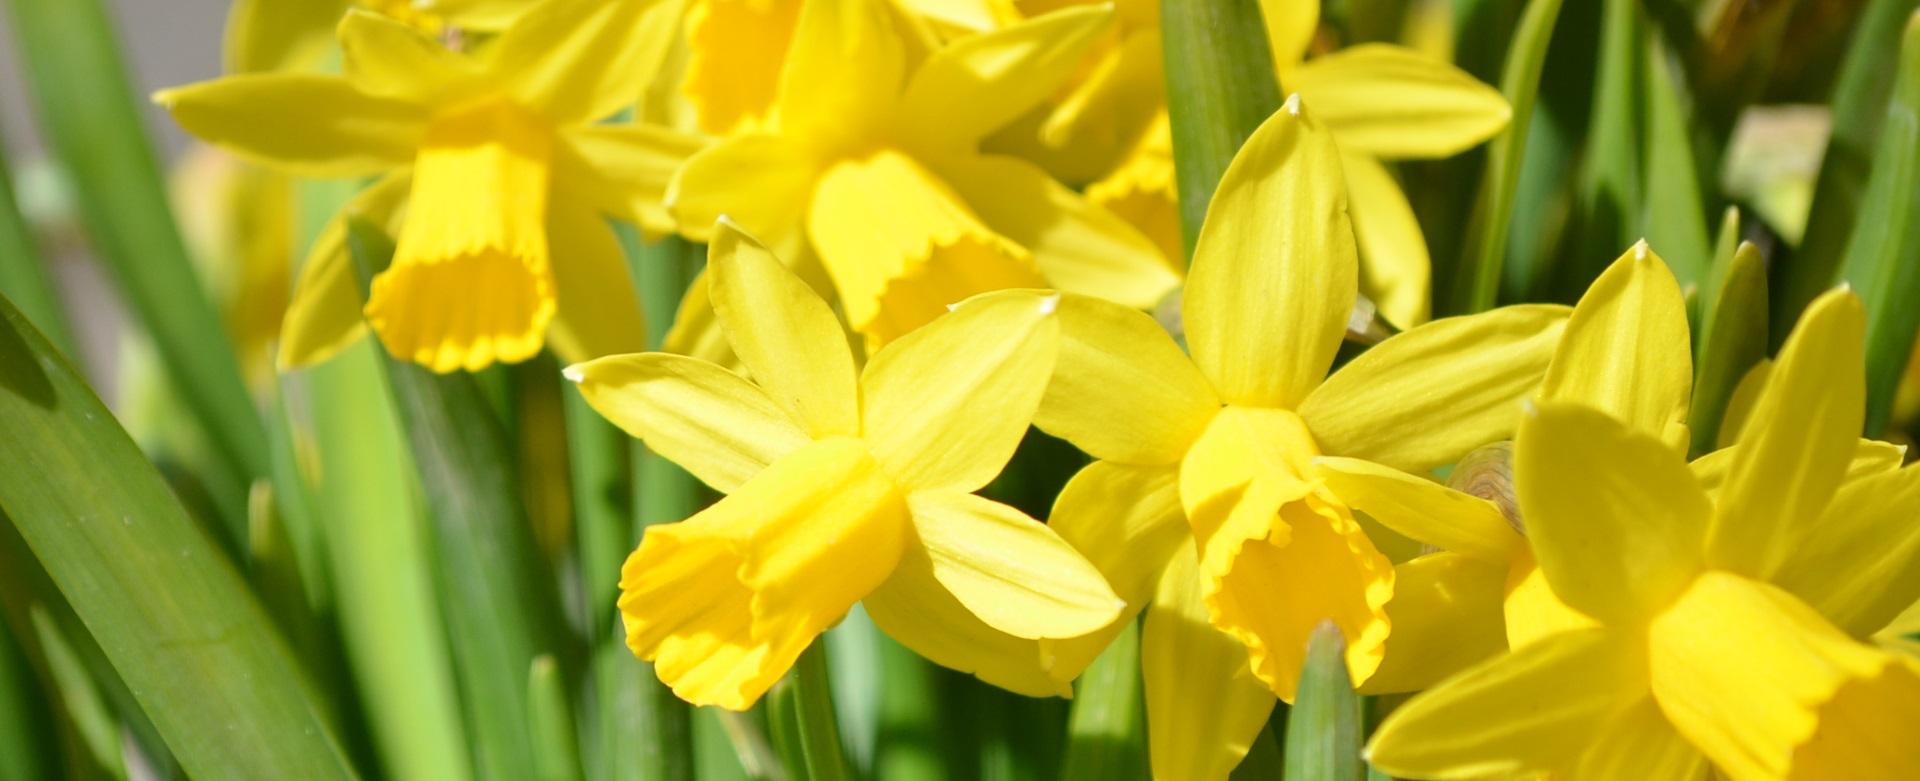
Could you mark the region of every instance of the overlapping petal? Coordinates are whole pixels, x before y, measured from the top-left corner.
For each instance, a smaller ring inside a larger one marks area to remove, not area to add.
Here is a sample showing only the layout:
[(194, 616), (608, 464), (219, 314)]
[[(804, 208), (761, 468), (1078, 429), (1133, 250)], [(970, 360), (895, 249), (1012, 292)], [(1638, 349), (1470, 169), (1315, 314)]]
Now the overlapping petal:
[(1155, 778), (1224, 780), (1260, 735), (1276, 701), (1275, 695), (1248, 667), (1246, 650), (1240, 642), (1211, 626), (1203, 595), (1203, 579), (1193, 546), (1184, 544), (1175, 551), (1161, 579), (1143, 625), (1141, 655), (1148, 723), (1149, 757)]
[(1678, 283), (1664, 260), (1641, 243), (1610, 265), (1589, 288), (1574, 311), (1542, 386), (1541, 398), (1583, 404), (1605, 412), (1635, 428), (1683, 450), (1687, 442), (1685, 427), (1693, 376), (1691, 344), (1685, 302)]
[(911, 545), (905, 550), (891, 577), (867, 596), (863, 604), (876, 626), (913, 651), (944, 667), (973, 675), (987, 683), (1030, 697), (1073, 696), (1071, 681), (1078, 669), (1058, 676), (1041, 650), (1041, 641), (1018, 638), (989, 626), (955, 597), (935, 576), (931, 554), (922, 546)]
[(1173, 552), (1191, 539), (1179, 498), (1177, 470), (1164, 466), (1137, 466), (1098, 461), (1082, 469), (1067, 484), (1056, 501), (1047, 525), (1097, 567), (1126, 607), (1119, 619), (1098, 631), (1079, 637), (1042, 641), (1042, 648), (1054, 661), (1056, 669), (1077, 671), (1085, 668), (1150, 601)]
[(1506, 126), (1512, 113), (1501, 93), (1451, 65), (1400, 46), (1374, 43), (1357, 45), (1310, 60), (1293, 71), (1287, 88), (1301, 93), (1346, 148), (1388, 159), (1449, 157), (1487, 140)]
[(1505, 564), (1517, 549), (1527, 544), (1494, 503), (1447, 487), (1436, 482), (1361, 460), (1337, 457), (1315, 458), (1316, 475), (1343, 504), (1369, 515), (1387, 527), (1420, 541), (1490, 563)]
[(852, 353), (844, 332), (824, 300), (776, 259), (758, 240), (723, 219), (709, 248), (709, 291), (714, 309), (736, 354), (762, 389), (816, 438), (834, 434), (857, 435), (860, 431), (857, 379)]
[(817, 0), (803, 4), (781, 79), (775, 114), (782, 133), (793, 138), (803, 138), (824, 148), (851, 149), (873, 141), (882, 133), (899, 100), (906, 67), (903, 46), (884, 5), (876, 0)]
[(1391, 323), (1403, 329), (1426, 323), (1431, 313), (1431, 263), (1424, 235), (1411, 207), (1395, 179), (1376, 159), (1346, 151), (1341, 157), (1349, 193), (1350, 212), (1360, 258), (1359, 289)]
[(1506, 567), (1453, 552), (1441, 551), (1395, 566), (1392, 599), (1385, 604), (1390, 628), (1380, 666), (1361, 688), (1364, 693), (1375, 694), (1424, 690), (1455, 674), (1508, 650), (1502, 606)]
[(1705, 543), (1713, 507), (1679, 454), (1665, 443), (1588, 407), (1543, 401), (1521, 424), (1515, 442), (1516, 493), (1534, 553), (1555, 594), (1571, 606), (1605, 622), (1632, 625), (1677, 598), (1705, 564)]
[(658, 68), (677, 30), (682, 8), (681, 0), (551, 0), (540, 3), (500, 35), (487, 70), (515, 100), (561, 126), (602, 120), (631, 105), (640, 96)]
[(968, 492), (986, 485), (1009, 460), (1027, 428), (1054, 367), (1059, 332), (1053, 295), (1028, 291), (1005, 291), (982, 296), (959, 306), (956, 311), (888, 346), (870, 360), (860, 379), (862, 430), (877, 456), (897, 480), (913, 488)]
[(1022, 638), (1073, 638), (1099, 629), (1112, 622), (1126, 605), (1114, 593), (1098, 570), (1047, 526), (1008, 506), (972, 494), (938, 491), (914, 491), (908, 501), (920, 544), (929, 552), (934, 577), (983, 622), (1000, 631)]
[(359, 91), (345, 77), (294, 73), (243, 74), (158, 92), (154, 97), (185, 130), (202, 140), (254, 162), (308, 177), (350, 177), (376, 174), (411, 163), (428, 124), (428, 109), (405, 101), (375, 97)]
[(343, 54), (342, 66), (348, 81), (366, 95), (429, 106), (437, 106), (472, 97), (483, 85), (479, 80), (481, 69), (477, 63), (452, 51), (414, 27), (381, 15), (350, 9), (339, 24), (338, 35)]
[(1099, 5), (1066, 8), (983, 34), (964, 37), (932, 54), (914, 73), (901, 99), (902, 135), (930, 152), (965, 151), (976, 145), (981, 138), (1023, 114), (1064, 85), (1080, 67), (1085, 53), (1112, 24), (1113, 10)]
[(1295, 407), (1321, 382), (1343, 337), (1357, 288), (1357, 258), (1339, 155), (1332, 139), (1296, 96), (1255, 130), (1225, 171), (1199, 236), (1181, 310), (1193, 359), (1227, 402), (1252, 406)]
[(363, 297), (349, 250), (347, 220), (357, 217), (394, 232), (398, 224), (394, 218), (412, 186), (409, 174), (397, 173), (383, 178), (357, 195), (323, 227), (303, 265), (283, 322), (278, 360), (281, 370), (323, 362), (364, 335), (366, 326), (362, 311)]
[(1175, 465), (1205, 429), (1220, 405), (1207, 381), (1157, 322), (1137, 310), (1094, 298), (1064, 293), (1059, 303), (1060, 337), (1059, 360), (1034, 422), (1042, 430), (1067, 440), (1096, 458), (1132, 464)]
[(1520, 402), (1536, 390), (1557, 345), (1570, 310), (1560, 305), (1507, 306), (1482, 314), (1438, 320), (1390, 338), (1343, 366), (1301, 404), (1299, 411), (1324, 453), (1359, 458), (1407, 471), (1422, 471), (1455, 461), (1474, 448), (1509, 437), (1518, 421)]
[(564, 362), (576, 363), (610, 355), (638, 352), (646, 348), (646, 328), (624, 253), (611, 227), (599, 214), (562, 192), (556, 192), (547, 209), (548, 244), (558, 261), (552, 265), (556, 308), (547, 341)]
[(760, 388), (731, 372), (703, 361), (671, 354), (648, 353), (607, 357), (571, 367), (567, 371), (589, 403), (605, 417), (720, 492), (731, 493), (776, 460), (806, 445), (810, 440), (806, 432)]

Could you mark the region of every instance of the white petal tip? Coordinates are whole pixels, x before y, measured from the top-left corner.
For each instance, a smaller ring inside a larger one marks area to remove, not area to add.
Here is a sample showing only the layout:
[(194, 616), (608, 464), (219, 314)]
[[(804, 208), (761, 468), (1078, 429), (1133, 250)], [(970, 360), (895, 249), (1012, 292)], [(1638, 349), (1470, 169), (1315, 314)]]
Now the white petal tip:
[(1038, 306), (1038, 312), (1042, 315), (1051, 315), (1057, 310), (1061, 296), (1058, 293), (1044, 297), (1040, 300)]
[(1844, 281), (1844, 280), (1837, 285), (1836, 290), (1843, 292), (1849, 293), (1853, 292), (1850, 281)]
[(960, 307), (962, 302), (957, 302), (945, 305), (945, 307), (948, 312), (952, 312), (956, 311)]
[(584, 381), (584, 374), (578, 365), (572, 365), (563, 369), (562, 373), (564, 378), (577, 384)]
[(1284, 104), (1283, 107), (1288, 114), (1296, 117), (1300, 115), (1300, 97), (1298, 92), (1289, 95)]
[(1521, 401), (1522, 410), (1523, 414), (1529, 417), (1538, 417), (1539, 409), (1533, 398), (1523, 398)]
[(1636, 242), (1633, 248), (1636, 260), (1644, 260), (1647, 258), (1649, 247), (1646, 239), (1643, 238)]

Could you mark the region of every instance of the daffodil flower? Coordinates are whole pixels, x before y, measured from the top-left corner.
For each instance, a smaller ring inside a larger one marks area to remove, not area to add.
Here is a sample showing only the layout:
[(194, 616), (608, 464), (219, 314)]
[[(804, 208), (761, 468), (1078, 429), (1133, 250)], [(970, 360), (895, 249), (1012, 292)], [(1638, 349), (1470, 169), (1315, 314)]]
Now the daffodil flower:
[[(549, 335), (562, 355), (583, 358), (634, 349), (643, 340), (640, 316), (622, 255), (602, 215), (631, 219), (656, 232), (672, 229), (659, 201), (672, 170), (699, 142), (646, 126), (592, 124), (629, 106), (652, 73), (672, 29), (678, 7), (635, 0), (553, 0), (524, 15), (478, 58), (454, 52), (414, 28), (369, 12), (350, 12), (339, 25), (345, 76), (289, 73), (244, 74), (161, 92), (156, 97), (190, 133), (253, 161), (307, 177), (382, 177), (345, 209), (398, 228), (394, 265), (375, 279), (364, 317), (393, 354), (443, 372), (529, 358)], [(281, 364), (290, 367), (323, 359), (362, 334), (362, 307), (345, 244), (344, 215), (324, 230), (298, 284), (284, 329)]]
[[(1447, 63), (1404, 47), (1381, 43), (1362, 44), (1309, 59), (1305, 57), (1320, 25), (1318, 0), (1262, 0), (1268, 35), (1282, 89), (1302, 96), (1338, 140), (1361, 261), (1359, 288), (1389, 321), (1403, 328), (1423, 323), (1430, 315), (1430, 261), (1423, 233), (1403, 192), (1382, 161), (1446, 158), (1487, 140), (1506, 126), (1512, 112), (1500, 93)], [(1132, 158), (1090, 188), (1088, 194), (1151, 232), (1172, 224), (1176, 210), (1171, 173), (1171, 136), (1148, 133)]]
[[(1359, 682), (1374, 674), (1391, 627), (1384, 609), (1393, 591), (1393, 571), (1338, 496), (1315, 479), (1311, 460), (1324, 453), (1361, 458), (1404, 469), (1429, 469), (1508, 433), (1515, 422), (1513, 407), (1537, 386), (1568, 314), (1564, 306), (1525, 306), (1434, 322), (1391, 337), (1328, 377), (1356, 295), (1357, 258), (1342, 185), (1341, 158), (1332, 138), (1295, 96), (1253, 134), (1225, 172), (1201, 234), (1182, 302), (1189, 356), (1147, 315), (1089, 297), (1063, 296), (1061, 358), (1035, 424), (1100, 459), (1074, 477), (1056, 503), (1050, 523), (1098, 566), (1130, 606), (1125, 621), (1146, 604), (1142, 649), (1152, 763), (1158, 778), (1221, 779), (1240, 761), (1278, 698), (1292, 700), (1308, 636), (1321, 621), (1333, 620), (1348, 642), (1348, 669)], [(1117, 623), (1089, 636), (1039, 644), (1062, 675), (1084, 668), (1120, 628)]]
[(1071, 637), (1109, 623), (1123, 606), (1096, 569), (1049, 528), (1012, 508), (974, 495), (1000, 471), (1019, 444), (1054, 366), (1058, 339), (1055, 294), (1010, 290), (979, 297), (878, 352), (858, 373), (847, 338), (827, 304), (753, 238), (722, 222), (711, 243), (709, 291), (720, 325), (754, 381), (694, 358), (663, 353), (607, 357), (566, 370), (597, 411), (728, 496), (685, 522), (651, 527), (624, 567), (620, 602), (630, 645), (686, 701), (738, 710), (751, 706), (816, 637), (862, 600), (875, 623), (904, 644), (946, 665), (964, 651), (938, 630), (955, 622), (974, 622), (1018, 638)]
[(912, 64), (904, 41), (881, 0), (810, 0), (801, 11), (769, 128), (739, 133), (693, 156), (675, 176), (667, 199), (685, 231), (697, 239), (723, 213), (762, 236), (787, 260), (805, 269), (810, 248), (832, 281), (850, 323), (874, 348), (934, 319), (952, 302), (996, 289), (1050, 287), (1098, 296), (1141, 308), (1152, 305), (1178, 282), (1153, 245), (1125, 222), (1064, 187), (1029, 162), (979, 153), (978, 140), (1041, 101), (1071, 77), (1083, 53), (1110, 23), (1110, 9), (1068, 9), (946, 46)]
[(1516, 493), (1535, 557), (1554, 594), (1590, 619), (1592, 626), (1556, 632), (1474, 667), (1403, 705), (1383, 723), (1368, 749), (1374, 766), (1400, 777), (1697, 779), (1709, 763), (1731, 779), (1910, 778), (1920, 774), (1920, 748), (1906, 734), (1920, 716), (1920, 666), (1864, 641), (1920, 597), (1920, 538), (1910, 521), (1920, 509), (1920, 469), (1897, 469), (1847, 481), (1864, 410), (1863, 307), (1852, 293), (1839, 289), (1813, 303), (1785, 347), (1740, 445), (1726, 452), (1726, 471), (1711, 479), (1686, 463), (1677, 444), (1583, 404), (1544, 400), (1522, 420), (1515, 442)]
[(419, 0), (235, 0), (229, 13), (224, 42), (224, 56), (228, 73), (241, 73), (282, 70), (298, 70), (318, 60), (332, 40), (339, 20), (352, 8), (377, 13), (437, 36), (449, 27), (490, 32), (500, 31), (536, 4), (536, 0), (442, 0), (423, 2)]
[[(1443, 486), (1429, 479), (1359, 460), (1327, 457), (1315, 461), (1319, 476), (1351, 506), (1398, 532), (1443, 550), (1397, 565), (1395, 596), (1386, 609), (1394, 626), (1380, 670), (1363, 687), (1369, 694), (1421, 690), (1482, 660), (1560, 631), (1594, 626), (1592, 619), (1562, 603), (1551, 590), (1521, 529), (1495, 501)], [(1539, 392), (1539, 399), (1582, 404), (1606, 413), (1684, 456), (1689, 440), (1684, 422), (1690, 402), (1693, 370), (1685, 301), (1679, 284), (1664, 261), (1642, 242), (1620, 257), (1597, 278), (1575, 308)], [(1862, 440), (1853, 458), (1861, 475), (1899, 467), (1903, 451), (1889, 444)], [(1700, 470), (1714, 473), (1724, 454), (1703, 460)]]

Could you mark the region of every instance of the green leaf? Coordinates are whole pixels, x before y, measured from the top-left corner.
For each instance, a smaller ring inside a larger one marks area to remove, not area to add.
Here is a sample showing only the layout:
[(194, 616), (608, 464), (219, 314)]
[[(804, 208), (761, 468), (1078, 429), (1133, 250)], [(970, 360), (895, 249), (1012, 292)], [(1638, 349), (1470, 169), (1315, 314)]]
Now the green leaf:
[(1146, 779), (1150, 773), (1147, 762), (1142, 675), (1140, 665), (1139, 632), (1137, 622), (1129, 622), (1122, 632), (1079, 678), (1069, 720), (1067, 749), (1062, 778)]
[(22, 216), (14, 193), (12, 175), (0, 154), (0, 295), (7, 296), (62, 354), (78, 359), (74, 342), (58, 297), (41, 254), (33, 239), (31, 230)]
[(318, 516), (326, 519), (324, 541), (335, 593), (335, 608), (348, 661), (385, 775), (390, 778), (442, 778), (454, 781), (473, 778), (454, 680), (453, 663), (433, 579), (433, 560), (428, 549), (428, 523), (421, 511), (411, 464), (372, 340), (362, 340), (328, 361), (302, 373), (311, 411), (313, 443), (321, 476), (314, 501)]
[(1705, 213), (1692, 146), (1687, 107), (1682, 103), (1680, 73), (1673, 64), (1673, 56), (1657, 34), (1645, 42), (1646, 67), (1642, 72), (1645, 79), (1645, 199), (1641, 205), (1645, 238), (1665, 259), (1683, 288), (1698, 288), (1706, 283), (1712, 248), (1705, 226)]
[(1323, 622), (1310, 636), (1296, 698), (1288, 717), (1284, 755), (1285, 777), (1288, 781), (1363, 781), (1366, 769), (1360, 754), (1365, 732), (1361, 699), (1352, 686), (1345, 659), (1346, 644), (1338, 628), (1330, 622)]
[[(47, 138), (74, 182), (91, 246), (114, 274), (119, 289), (153, 339), (181, 399), (196, 418), (229, 471), (249, 479), (270, 475), (268, 440), (216, 309), (201, 287), (170, 210), (160, 171), (122, 61), (119, 39), (99, 0), (9, 0), (14, 30), (34, 104)], [(244, 517), (227, 518), (235, 541), (242, 540)], [(246, 481), (221, 489), (245, 492)]]
[(60, 775), (60, 761), (53, 731), (56, 717), (27, 660), (24, 649), (15, 641), (5, 624), (0, 624), (0, 779), (39, 779), (54, 778)]
[(535, 659), (529, 674), (529, 687), (531, 707), (529, 720), (533, 727), (538, 767), (537, 781), (579, 781), (582, 777), (579, 759), (579, 749), (566, 686), (551, 655), (543, 655)]
[[(557, 592), (535, 542), (522, 503), (508, 443), (474, 377), (464, 373), (441, 375), (387, 354), (385, 362), (388, 383), (417, 468), (431, 518), (441, 606), (447, 623), (478, 775), (484, 779), (521, 781), (537, 774), (526, 675), (537, 655), (550, 653), (568, 659)], [(356, 219), (349, 223), (349, 244), (363, 287), (391, 262), (394, 242), (372, 224)]]
[(1232, 158), (1251, 133), (1282, 105), (1281, 94), (1258, 0), (1161, 0), (1161, 33), (1167, 102), (1172, 129), (1177, 193), (1186, 261), (1190, 261), (1211, 197)]
[(136, 446), (84, 382), (10, 303), (0, 303), (0, 504), (109, 657), (186, 770), (196, 779), (351, 779), (357, 777), (305, 688), (304, 674), (231, 563), (184, 512)]
[(1831, 98), (1832, 131), (1818, 174), (1804, 238), (1793, 262), (1781, 266), (1771, 308), (1771, 345), (1778, 348), (1805, 306), (1834, 283), (1866, 194), (1868, 177), (1881, 162), (1874, 155), (1895, 81), (1887, 75), (1896, 69), (1902, 47), (1902, 30), (1910, 14), (1920, 7), (1920, 0), (1871, 0), (1855, 24)]
[(793, 778), (815, 781), (850, 781), (855, 777), (848, 762), (840, 736), (829, 675), (826, 644), (818, 637), (798, 659), (793, 670), (781, 685), (781, 691), (770, 712), (776, 744)]
[(1284, 772), (1284, 761), (1279, 743), (1274, 733), (1276, 723), (1284, 728), (1289, 710), (1283, 703), (1276, 706), (1268, 723), (1256, 737), (1242, 761), (1230, 774), (1230, 781), (1270, 781), (1281, 778)]
[(1502, 92), (1512, 109), (1512, 121), (1490, 144), (1485, 172), (1476, 201), (1462, 260), (1466, 273), (1458, 275), (1455, 310), (1465, 314), (1489, 310), (1496, 304), (1513, 202), (1547, 48), (1561, 5), (1561, 0), (1529, 0), (1507, 57), (1501, 81)]
[(1877, 437), (1887, 423), (1902, 374), (1912, 355), (1916, 331), (1920, 329), (1920, 12), (1909, 18), (1903, 40), (1895, 92), (1887, 108), (1865, 197), (1844, 256), (1842, 278), (1862, 296), (1867, 309), (1866, 351), (1868, 398), (1865, 435)]
[(880, 696), (873, 775), (877, 779), (900, 779), (904, 781), (941, 781), (960, 774), (952, 772), (941, 752), (942, 713), (948, 710), (940, 688), (941, 668), (882, 633), (876, 640), (879, 647), (880, 677), (887, 682)]
[(1640, 118), (1644, 38), (1638, 0), (1605, 0), (1601, 25), (1601, 43), (1594, 103), (1587, 134), (1587, 147), (1578, 187), (1577, 237), (1574, 256), (1585, 272), (1579, 276), (1577, 290), (1584, 290), (1606, 260), (1614, 257), (1638, 239), (1636, 214), (1642, 198), (1644, 168), (1640, 161)]
[(1765, 263), (1754, 244), (1742, 242), (1727, 264), (1727, 269), (1704, 318), (1688, 423), (1692, 437), (1691, 454), (1696, 457), (1714, 449), (1728, 405), (1740, 381), (1752, 367), (1766, 357), (1767, 337), (1767, 284)]

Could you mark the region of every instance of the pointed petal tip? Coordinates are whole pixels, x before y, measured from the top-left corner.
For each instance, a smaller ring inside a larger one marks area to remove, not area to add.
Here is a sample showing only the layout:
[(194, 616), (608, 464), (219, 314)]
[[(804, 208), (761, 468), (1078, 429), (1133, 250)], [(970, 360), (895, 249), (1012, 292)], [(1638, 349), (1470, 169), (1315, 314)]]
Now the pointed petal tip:
[(1058, 292), (1040, 299), (1038, 306), (1038, 310), (1041, 315), (1051, 315), (1055, 313), (1061, 300), (1061, 296)]
[(1649, 247), (1647, 240), (1643, 237), (1637, 241), (1633, 247), (1634, 254), (1636, 260), (1644, 260), (1648, 257)]
[(1295, 92), (1290, 94), (1284, 103), (1283, 108), (1288, 114), (1296, 117), (1300, 115), (1301, 107), (1301, 101), (1299, 93)]
[(578, 384), (584, 381), (584, 373), (582, 370), (582, 364), (574, 364), (564, 368), (562, 372), (564, 378), (576, 384)]

